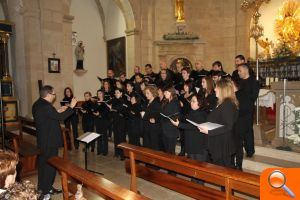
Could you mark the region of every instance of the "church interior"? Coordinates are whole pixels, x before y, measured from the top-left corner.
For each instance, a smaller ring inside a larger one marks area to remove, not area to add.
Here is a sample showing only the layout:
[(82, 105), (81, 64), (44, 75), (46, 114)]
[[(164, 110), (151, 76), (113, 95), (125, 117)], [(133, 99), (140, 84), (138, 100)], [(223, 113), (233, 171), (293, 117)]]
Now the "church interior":
[[(35, 185), (38, 196), (30, 199), (74, 199), (80, 200), (113, 199), (154, 199), (158, 200), (213, 199), (286, 199), (300, 195), (291, 185), (288, 192), (285, 188), (296, 176), (289, 177), (286, 168), (300, 168), (300, 0), (50, 0), (0, 0), (0, 77), (1, 149), (14, 152), (19, 158), (16, 167), (16, 182), (28, 180)], [(47, 158), (43, 166), (41, 159), (52, 142), (43, 130), (55, 132), (56, 128), (38, 117), (51, 115), (46, 110), (39, 112), (35, 106), (40, 98), (50, 102), (57, 113), (49, 121), (59, 124), (58, 137), (62, 139), (58, 154)], [(51, 198), (43, 189), (42, 167), (47, 175), (45, 164), (56, 170), (52, 181), (59, 194), (51, 193)], [(273, 175), (280, 172), (285, 182), (277, 187), (272, 182)], [(230, 101), (234, 108), (228, 111), (225, 104)], [(231, 95), (226, 96), (225, 87), (230, 89)], [(67, 118), (62, 115), (68, 111), (73, 112)], [(0, 159), (0, 175), (3, 166)], [(40, 143), (45, 137), (47, 143)], [(263, 187), (264, 180), (269, 182)]]

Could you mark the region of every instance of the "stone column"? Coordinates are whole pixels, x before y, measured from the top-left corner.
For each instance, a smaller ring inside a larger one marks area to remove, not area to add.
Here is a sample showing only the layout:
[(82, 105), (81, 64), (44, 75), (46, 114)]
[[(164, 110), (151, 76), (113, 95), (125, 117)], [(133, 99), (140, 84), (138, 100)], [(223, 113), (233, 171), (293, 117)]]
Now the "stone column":
[(132, 74), (133, 75), (134, 70), (133, 70), (135, 65), (140, 65), (141, 63), (141, 59), (140, 45), (140, 39), (139, 32), (135, 29), (131, 29), (133, 30), (127, 30), (125, 31), (126, 35), (126, 56), (127, 62), (126, 73), (129, 78)]

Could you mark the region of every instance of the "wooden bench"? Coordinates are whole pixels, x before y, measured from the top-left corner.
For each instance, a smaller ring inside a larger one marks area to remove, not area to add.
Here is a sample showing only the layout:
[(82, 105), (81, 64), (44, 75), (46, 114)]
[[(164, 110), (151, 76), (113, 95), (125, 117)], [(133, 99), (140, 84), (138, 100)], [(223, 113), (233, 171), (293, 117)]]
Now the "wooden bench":
[[(36, 146), (36, 130), (35, 125), (33, 119), (23, 117), (19, 116), (18, 119), (19, 124), (18, 129), (18, 133), (13, 132), (9, 131), (6, 131), (6, 147), (12, 150), (16, 153), (19, 154), (20, 160), (18, 167), (18, 173), (21, 177), (25, 177), (31, 175), (36, 172), (37, 162), (37, 157), (39, 153), (39, 151)], [(26, 136), (26, 139), (24, 139), (24, 134), (28, 134), (30, 136)], [(33, 137), (34, 138), (30, 138), (31, 142), (27, 141), (29, 137)]]
[[(37, 148), (36, 141), (36, 128), (33, 119), (19, 116), (18, 119), (19, 123), (18, 134), (10, 131), (6, 131), (6, 147), (12, 150), (20, 156), (20, 161), (18, 167), (18, 173), (20, 177), (24, 177), (29, 176), (36, 173), (37, 165), (37, 159), (39, 152)], [(67, 146), (66, 135), (70, 133), (69, 129), (63, 128), (62, 126), (62, 130), (64, 145), (64, 150), (63, 154), (64, 158), (67, 158)], [(31, 142), (27, 141), (30, 137)], [(23, 135), (26, 134), (26, 138), (25, 135)]]
[(123, 199), (138, 200), (145, 200), (150, 198), (148, 198), (140, 195), (118, 185), (98, 175), (92, 173), (83, 169), (69, 161), (65, 159), (58, 157), (53, 157), (47, 161), (52, 165), (58, 170), (61, 175), (61, 180), (63, 192), (63, 196), (64, 200), (74, 199), (74, 195), (76, 192), (76, 187), (74, 187), (74, 183), (70, 182), (74, 180), (91, 190), (97, 193), (97, 194), (105, 199), (115, 199), (119, 200)]
[[(127, 173), (131, 173), (131, 190), (137, 193), (137, 182), (136, 177), (139, 177), (154, 183), (196, 199), (243, 199), (243, 198), (236, 196), (236, 192), (240, 193), (244, 195), (259, 198), (260, 192), (259, 188), (260, 186), (260, 180), (258, 175), (242, 172), (238, 170), (223, 167), (204, 162), (201, 162), (170, 154), (132, 145), (125, 143), (123, 143), (117, 146), (124, 150), (125, 156), (130, 158), (125, 161), (125, 165)], [(206, 186), (209, 184), (201, 185), (190, 181), (190, 178), (196, 178), (205, 181), (205, 183), (209, 183), (210, 187)], [(154, 166), (175, 172), (181, 175), (175, 176), (154, 168)], [(221, 186), (225, 187), (225, 191), (220, 190)]]

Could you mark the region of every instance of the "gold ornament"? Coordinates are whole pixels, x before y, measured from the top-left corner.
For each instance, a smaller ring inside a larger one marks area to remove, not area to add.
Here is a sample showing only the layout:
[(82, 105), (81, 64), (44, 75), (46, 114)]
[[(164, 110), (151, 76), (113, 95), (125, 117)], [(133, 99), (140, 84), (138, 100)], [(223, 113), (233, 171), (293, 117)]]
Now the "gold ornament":
[(294, 0), (286, 0), (283, 5), (279, 10), (276, 17), (274, 30), (277, 37), (280, 43), (282, 43), (286, 44), (288, 48), (292, 51), (294, 55), (297, 55), (300, 51), (300, 3)]

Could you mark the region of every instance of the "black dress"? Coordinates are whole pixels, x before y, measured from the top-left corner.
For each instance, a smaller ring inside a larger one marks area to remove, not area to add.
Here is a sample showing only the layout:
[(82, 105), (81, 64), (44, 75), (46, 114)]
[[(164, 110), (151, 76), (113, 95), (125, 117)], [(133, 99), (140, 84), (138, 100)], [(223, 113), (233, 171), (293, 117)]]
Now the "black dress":
[[(159, 145), (161, 138), (161, 129), (160, 118), (161, 106), (160, 102), (158, 98), (155, 98), (152, 102), (148, 104), (144, 111), (145, 113), (143, 117), (142, 116), (143, 130), (143, 146), (154, 150), (160, 150), (160, 145)], [(155, 123), (151, 123), (150, 120), (152, 117), (155, 121)]]
[[(77, 112), (74, 111), (74, 113), (64, 121), (65, 127), (70, 129), (71, 130), (72, 130), (74, 140), (74, 146), (77, 150), (79, 146), (79, 142), (75, 139), (78, 138), (78, 125), (79, 119), (78, 121), (78, 116)], [(68, 101), (69, 103), (69, 105), (73, 97), (65, 97), (64, 96), (63, 101)], [(71, 128), (72, 125), (72, 129)]]
[(137, 103), (133, 104), (130, 104), (128, 110), (128, 134), (129, 144), (134, 144), (132, 145), (140, 146), (140, 142), (141, 124), (141, 114), (140, 116), (141, 109), (141, 105)]
[(112, 107), (111, 111), (113, 122), (112, 127), (113, 125), (114, 141), (115, 157), (121, 157), (122, 160), (124, 156), (122, 149), (118, 148), (117, 145), (123, 142), (126, 142), (126, 117), (128, 112), (127, 110), (128, 106), (125, 99), (121, 98), (117, 99), (118, 98), (114, 98), (111, 102)]
[[(197, 154), (205, 154), (203, 153), (207, 151), (207, 135), (200, 133), (198, 128), (190, 123), (186, 121), (187, 122), (180, 122), (179, 124), (179, 128), (183, 129), (185, 134), (185, 141), (186, 151), (188, 155)], [(199, 109), (198, 110), (194, 110), (190, 109), (186, 117), (186, 119), (188, 119), (197, 123), (201, 123), (206, 122), (207, 117), (207, 113), (203, 110)], [(206, 160), (201, 160), (204, 161)]]
[[(82, 114), (82, 128), (84, 133), (89, 132), (94, 132), (94, 116), (93, 112), (95, 111), (95, 105), (90, 99), (89, 101), (85, 101), (82, 105), (82, 109), (86, 111), (85, 113), (81, 112)], [(95, 146), (95, 142), (92, 142), (91, 145), (91, 150), (93, 153)]]
[(233, 135), (233, 130), (238, 114), (238, 110), (235, 104), (230, 100), (224, 100), (223, 103), (216, 107), (208, 116), (207, 121), (210, 122), (219, 124), (223, 125), (223, 126), (213, 130), (208, 131), (208, 149), (211, 162), (218, 165), (229, 167), (233, 167), (233, 164), (231, 160), (231, 156), (235, 153), (235, 146)]
[[(165, 152), (172, 154), (175, 154), (175, 149), (176, 143), (180, 133), (179, 129), (172, 124), (168, 118), (162, 117), (161, 122), (162, 128), (162, 132), (164, 148)], [(176, 99), (174, 99), (169, 102), (162, 107), (162, 113), (167, 116), (172, 117), (170, 118), (175, 119), (179, 117), (180, 113), (180, 108), (179, 101)]]
[(97, 152), (98, 154), (107, 155), (108, 151), (108, 130), (110, 125), (109, 116), (109, 109), (107, 105), (103, 102), (97, 102), (95, 112), (99, 112), (99, 116), (95, 116), (95, 122), (96, 132), (100, 134), (100, 136), (97, 141)]

